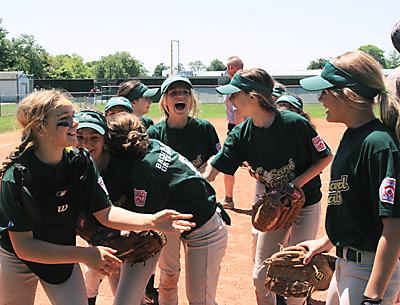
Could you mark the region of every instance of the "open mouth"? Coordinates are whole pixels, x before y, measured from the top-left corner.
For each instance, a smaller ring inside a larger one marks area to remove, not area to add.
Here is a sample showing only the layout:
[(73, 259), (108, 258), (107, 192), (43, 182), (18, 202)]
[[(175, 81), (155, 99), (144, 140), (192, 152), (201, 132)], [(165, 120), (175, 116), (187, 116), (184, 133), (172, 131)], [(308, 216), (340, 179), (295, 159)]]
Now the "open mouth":
[(74, 138), (77, 134), (76, 131), (72, 131), (74, 132), (67, 132), (68, 137), (69, 136), (73, 136)]
[(181, 102), (180, 103), (176, 103), (175, 106), (176, 109), (181, 111), (185, 109), (186, 105), (185, 103)]

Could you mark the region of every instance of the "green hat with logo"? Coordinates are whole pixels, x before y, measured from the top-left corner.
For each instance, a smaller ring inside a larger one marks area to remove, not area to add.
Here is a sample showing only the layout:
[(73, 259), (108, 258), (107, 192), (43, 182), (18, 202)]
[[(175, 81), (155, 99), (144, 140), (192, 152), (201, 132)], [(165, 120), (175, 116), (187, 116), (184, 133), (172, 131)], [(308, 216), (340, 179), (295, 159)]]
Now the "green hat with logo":
[(236, 93), (242, 91), (248, 91), (246, 92), (255, 91), (266, 96), (270, 96), (272, 92), (272, 88), (270, 88), (266, 86), (248, 78), (242, 76), (237, 73), (235, 73), (229, 84), (215, 88), (218, 93), (222, 94), (226, 94), (224, 95)]
[(281, 95), (285, 93), (285, 89), (283, 87), (279, 86), (275, 85), (277, 86), (274, 86), (272, 91), (272, 95), (276, 97), (280, 97)]
[(106, 112), (115, 106), (121, 106), (125, 107), (131, 114), (133, 111), (133, 109), (131, 103), (127, 98), (120, 96), (116, 97), (113, 97), (108, 100), (105, 107), (105, 112)]
[(278, 104), (282, 102), (285, 102), (289, 104), (295, 108), (299, 110), (303, 110), (303, 101), (299, 98), (296, 97), (292, 95), (283, 94), (285, 95), (281, 95), (276, 101), (276, 104)]
[(188, 78), (177, 75), (169, 77), (162, 83), (161, 88), (161, 94), (162, 94), (166, 93), (168, 89), (172, 84), (177, 82), (181, 82), (187, 85), (191, 88), (193, 88), (193, 87), (189, 79)]
[(151, 89), (149, 88), (145, 85), (141, 83), (140, 83), (132, 89), (127, 97), (130, 101), (139, 99), (140, 98), (145, 98), (149, 97), (149, 98), (154, 96), (158, 93), (159, 89), (160, 88), (153, 88)]
[(78, 130), (82, 128), (89, 128), (93, 129), (102, 135), (106, 134), (107, 128), (107, 123), (105, 117), (101, 114), (95, 111), (89, 110), (84, 110), (74, 115), (79, 124), (77, 128)]
[(354, 76), (344, 70), (337, 67), (328, 61), (327, 61), (322, 72), (320, 76), (316, 76), (307, 78), (300, 80), (300, 84), (305, 90), (314, 91), (322, 90), (332, 88), (349, 88), (358, 94), (364, 97), (369, 99), (373, 99), (381, 91), (377, 89), (369, 87), (363, 83)]

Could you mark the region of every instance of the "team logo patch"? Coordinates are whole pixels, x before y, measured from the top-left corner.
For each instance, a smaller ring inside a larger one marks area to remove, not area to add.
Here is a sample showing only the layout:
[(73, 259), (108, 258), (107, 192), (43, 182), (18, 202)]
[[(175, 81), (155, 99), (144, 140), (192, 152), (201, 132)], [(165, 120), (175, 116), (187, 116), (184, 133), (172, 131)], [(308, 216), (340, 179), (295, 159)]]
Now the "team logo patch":
[(61, 197), (67, 194), (68, 190), (67, 189), (65, 190), (57, 191), (56, 193), (56, 197)]
[(134, 202), (136, 206), (140, 207), (144, 207), (145, 203), (146, 203), (147, 193), (145, 190), (139, 190), (135, 188), (134, 189)]
[(221, 143), (217, 143), (216, 146), (217, 151), (219, 152), (221, 149)]
[(388, 177), (386, 177), (382, 182), (379, 189), (380, 201), (385, 203), (394, 204), (395, 191), (396, 183), (396, 179)]
[(315, 148), (318, 152), (324, 151), (326, 148), (326, 146), (320, 135), (318, 135), (312, 139), (312, 142)]

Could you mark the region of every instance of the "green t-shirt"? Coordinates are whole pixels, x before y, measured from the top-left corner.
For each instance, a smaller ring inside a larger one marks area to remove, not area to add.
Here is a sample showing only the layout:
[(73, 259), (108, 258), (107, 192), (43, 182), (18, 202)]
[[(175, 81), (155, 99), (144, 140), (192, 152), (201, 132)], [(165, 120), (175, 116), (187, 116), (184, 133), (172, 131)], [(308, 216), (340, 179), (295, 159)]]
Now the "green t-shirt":
[(151, 126), (154, 125), (154, 121), (150, 118), (146, 116), (142, 116), (141, 118), (140, 116), (140, 120), (143, 126), (147, 129)]
[[(253, 123), (252, 119), (248, 119), (234, 128), (229, 134), (221, 150), (216, 156), (211, 163), (214, 168), (226, 174), (233, 175), (240, 165), (246, 160), (251, 166), (252, 170), (256, 172), (257, 180), (266, 186), (267, 191), (281, 186), (292, 180), (308, 169), (312, 164), (329, 155), (330, 149), (305, 118), (293, 112), (284, 110), (276, 113), (275, 119), (271, 126), (267, 128), (256, 127)], [(306, 196), (306, 205), (314, 204), (320, 200), (322, 196), (320, 189), (321, 183), (319, 174), (307, 183), (302, 188)]]
[[(43, 164), (36, 156), (32, 147), (17, 161), (28, 170), (30, 178), (25, 180), (23, 184), (29, 191), (36, 205), (28, 203), (41, 218), (40, 222), (35, 221), (28, 209), (22, 203), (21, 182), (15, 164), (7, 169), (1, 182), (0, 205), (0, 226), (7, 229), (2, 232), (1, 241), (2, 247), (11, 252), (15, 253), (8, 235), (8, 231), (19, 232), (32, 231), (34, 238), (55, 244), (64, 245), (75, 245), (76, 241), (75, 229), (78, 216), (83, 210), (93, 213), (109, 206), (108, 193), (94, 163), (87, 152), (80, 154), (77, 149), (65, 149), (62, 160), (58, 165)], [(24, 261), (33, 272), (46, 281), (53, 283), (59, 283), (65, 281), (72, 272), (73, 264), (43, 264)]]
[(150, 140), (149, 152), (141, 159), (134, 162), (131, 173), (130, 187), (127, 203), (124, 207), (132, 211), (142, 213), (154, 213), (164, 209), (173, 209), (183, 213), (188, 213), (193, 214), (193, 220), (199, 227), (209, 220), (215, 211), (216, 207), (215, 192), (209, 183), (201, 176), (197, 170), (187, 159), (164, 144), (156, 140)]
[(198, 168), (205, 163), (208, 159), (219, 151), (221, 145), (220, 144), (218, 136), (214, 127), (209, 121), (201, 119), (189, 117), (185, 127), (177, 129), (168, 127), (166, 121), (162, 121), (148, 129), (147, 132), (150, 138), (158, 140), (169, 146), (192, 162), (195, 167)]
[(400, 217), (399, 208), (400, 204), (399, 191), (399, 164), (400, 157), (398, 148), (391, 134), (379, 120), (375, 119), (356, 129), (347, 129), (341, 141), (331, 167), (331, 178), (329, 186), (328, 204), (326, 220), (326, 232), (335, 246), (351, 246), (361, 250), (375, 251), (383, 229), (382, 218), (387, 217)]

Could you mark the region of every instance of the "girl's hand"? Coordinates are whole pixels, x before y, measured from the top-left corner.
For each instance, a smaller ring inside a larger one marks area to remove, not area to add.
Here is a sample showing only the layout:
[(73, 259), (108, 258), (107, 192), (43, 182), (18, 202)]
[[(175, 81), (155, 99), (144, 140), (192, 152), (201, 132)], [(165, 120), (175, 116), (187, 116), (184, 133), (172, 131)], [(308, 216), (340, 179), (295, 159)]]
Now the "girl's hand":
[(308, 240), (297, 244), (297, 246), (300, 246), (305, 248), (309, 251), (308, 252), (303, 261), (304, 264), (308, 264), (315, 255), (324, 252), (329, 252), (333, 245), (327, 236), (322, 237), (322, 238), (314, 240)]
[(154, 214), (153, 225), (154, 229), (165, 232), (180, 233), (191, 230), (196, 224), (192, 222), (186, 221), (186, 219), (190, 219), (194, 216), (190, 214), (181, 214), (174, 210), (164, 210)]
[(93, 269), (106, 276), (110, 276), (111, 274), (119, 272), (119, 268), (122, 263), (122, 261), (113, 255), (118, 251), (107, 247), (98, 246), (96, 247), (87, 247), (87, 253), (85, 261), (83, 261), (87, 266)]

